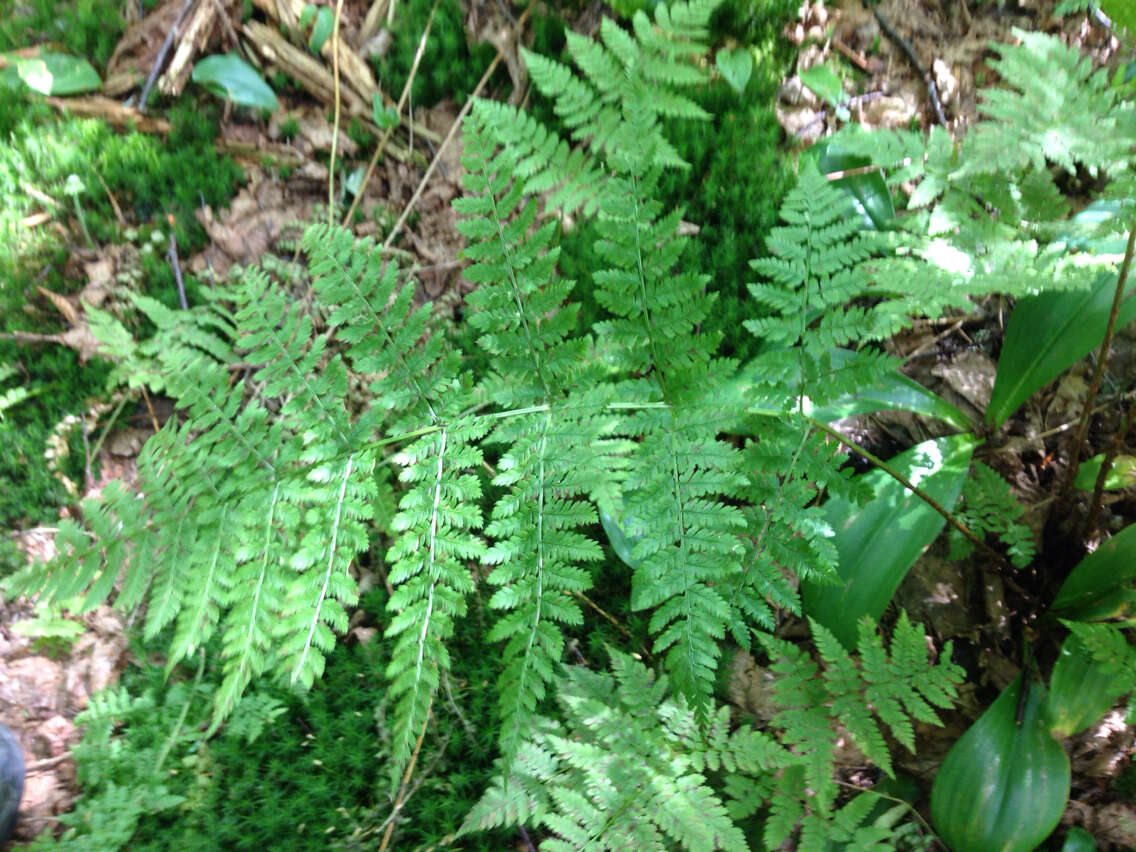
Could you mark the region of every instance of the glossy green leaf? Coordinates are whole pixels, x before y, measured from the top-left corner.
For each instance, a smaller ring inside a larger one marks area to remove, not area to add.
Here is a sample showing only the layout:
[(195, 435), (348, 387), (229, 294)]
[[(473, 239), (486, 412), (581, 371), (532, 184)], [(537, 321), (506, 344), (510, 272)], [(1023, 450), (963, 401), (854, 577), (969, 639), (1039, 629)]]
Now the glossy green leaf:
[(1052, 605), (1052, 610), (1061, 616), (1072, 620), (1089, 621), (1107, 618), (1124, 617), (1135, 611), (1136, 593), (1130, 585), (1136, 577), (1136, 524), (1132, 524), (1088, 555), (1074, 568), (1061, 587)]
[[(856, 647), (858, 620), (865, 615), (878, 620), (915, 559), (943, 528), (946, 519), (882, 470), (865, 473), (876, 497), (861, 509), (841, 499), (830, 500), (825, 507), (826, 518), (836, 531), (834, 542), (839, 554), (840, 587), (802, 582), (803, 610), (832, 631), (848, 649)], [(890, 460), (889, 464), (949, 511), (955, 504), (967, 474), (977, 439), (969, 433), (926, 441)]]
[[(996, 428), (1001, 426), (1030, 396), (1099, 345), (1105, 332), (1117, 281), (1115, 273), (1103, 273), (1091, 288), (1079, 291), (1049, 292), (1019, 299), (1007, 328), (992, 395), (986, 414), (986, 421)], [(1121, 328), (1136, 317), (1136, 298), (1132, 298), (1134, 284), (1131, 278), (1125, 300), (1121, 305), (1117, 327)]]
[(1062, 846), (1061, 852), (1094, 852), (1097, 848), (1093, 836), (1087, 831), (1080, 827), (1071, 827)]
[(314, 27), (308, 42), (309, 48), (313, 54), (318, 54), (322, 47), (332, 35), (334, 23), (334, 14), (331, 8), (327, 6), (321, 6), (317, 13)]
[(376, 92), (373, 96), (372, 101), (372, 117), (375, 124), (381, 129), (386, 129), (396, 127), (399, 122), (399, 115), (397, 110), (393, 105), (384, 107), (382, 101), (382, 97), (380, 93)]
[[(1113, 460), (1105, 477), (1104, 490), (1117, 490), (1136, 486), (1136, 456), (1128, 455), (1117, 455)], [(1074, 482), (1075, 487), (1081, 490), (1089, 491), (1093, 490), (1104, 458), (1104, 454), (1098, 454), (1081, 464)]]
[[(902, 410), (941, 420), (962, 430), (969, 430), (973, 425), (963, 412), (913, 380), (894, 369), (877, 383), (818, 407), (806, 397), (802, 406), (806, 415), (828, 423), (850, 416), (885, 410)], [(761, 379), (761, 371), (766, 369), (762, 358), (758, 357), (740, 368), (735, 377), (713, 391), (715, 400), (741, 410), (756, 408), (759, 413), (767, 409), (779, 410), (779, 401), (762, 392), (767, 386)], [(855, 351), (837, 348), (830, 351), (832, 366), (838, 369), (852, 365), (858, 356)], [(792, 386), (798, 373), (790, 367), (782, 378), (782, 385)]]
[(731, 49), (722, 49), (717, 52), (715, 60), (717, 68), (726, 82), (740, 95), (744, 93), (753, 69), (753, 59), (749, 51), (743, 48)]
[[(862, 389), (823, 406), (811, 409), (806, 402), (805, 414), (828, 423), (850, 416), (884, 410), (902, 410), (938, 419), (964, 430), (970, 429), (973, 425), (962, 411), (896, 370), (886, 375), (879, 383)], [(833, 368), (839, 368), (851, 363), (857, 354), (850, 350), (837, 349), (832, 351)]]
[(83, 59), (63, 54), (51, 53), (42, 53), (36, 57), (5, 56), (10, 66), (0, 74), (0, 79), (10, 88), (18, 88), (21, 84), (41, 94), (58, 96), (75, 94), (98, 90), (102, 84), (100, 77), (90, 63)]
[(932, 820), (944, 843), (954, 852), (1024, 852), (1035, 849), (1056, 827), (1068, 799), (1071, 777), (1069, 761), (1062, 746), (1050, 735), (1046, 718), (1044, 689), (1032, 684), (1022, 704), (1020, 675), (952, 747), (935, 778), (931, 798)]
[(643, 559), (633, 558), (633, 550), (643, 536), (643, 525), (636, 517), (622, 514), (618, 508), (600, 505), (599, 510), (599, 516), (603, 527), (615, 552), (623, 562), (632, 568), (637, 568)]
[(1128, 689), (1122, 678), (1104, 671), (1077, 636), (1071, 634), (1064, 641), (1051, 677), (1047, 711), (1052, 735), (1060, 739), (1084, 731), (1098, 721)]
[(313, 21), (316, 15), (317, 11), (316, 7), (311, 3), (305, 3), (299, 17), (298, 25), (301, 30), (305, 30)]
[[(892, 197), (881, 169), (840, 178), (832, 181), (832, 185), (848, 193), (853, 199), (855, 208), (867, 228), (884, 229), (896, 216)], [(851, 152), (835, 137), (824, 137), (808, 150), (808, 155), (815, 157), (818, 170), (825, 174), (829, 174), (863, 168), (872, 164), (868, 157)]]
[(799, 74), (802, 83), (828, 104), (834, 107), (845, 100), (845, 96), (842, 82), (837, 74), (827, 64), (819, 64), (809, 68)]
[(274, 111), (279, 107), (275, 94), (254, 68), (234, 54), (208, 56), (196, 63), (192, 75), (193, 81), (203, 85), (216, 95), (226, 98), (237, 104)]

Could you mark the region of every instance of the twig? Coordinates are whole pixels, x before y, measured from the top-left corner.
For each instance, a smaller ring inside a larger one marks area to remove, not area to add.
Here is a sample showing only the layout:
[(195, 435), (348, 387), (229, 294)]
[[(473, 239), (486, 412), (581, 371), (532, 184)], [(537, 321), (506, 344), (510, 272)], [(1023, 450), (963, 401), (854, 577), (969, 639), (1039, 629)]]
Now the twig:
[(841, 54), (865, 73), (869, 73), (869, 68), (865, 59), (854, 51), (839, 38), (832, 38), (832, 44)]
[(118, 224), (125, 229), (127, 225), (124, 215), (115, 197), (103, 178), (100, 173), (96, 170), (95, 175), (103, 188), (114, 211)]
[[(384, 133), (377, 145), (353, 200), (342, 221), (343, 226), (348, 226), (354, 213), (375, 170), (378, 159), (394, 130), (394, 125), (384, 129)], [(395, 108), (399, 117), (407, 100), (420, 63), (437, 8), (439, 0), (435, 0), (418, 45), (411, 69)], [(409, 117), (411, 132), (409, 147), (413, 151), (413, 120)]]
[(396, 822), (395, 817), (405, 804), (407, 797), (407, 789), (422, 746), (425, 735), (431, 719), (432, 703), (432, 698), (427, 710), (426, 718), (400, 785), (393, 807), (391, 817), (377, 852), (384, 852), (388, 847)]
[(67, 752), (53, 757), (27, 763), (25, 768), (27, 773), (39, 772), (53, 767), (74, 756), (72, 752)]
[(155, 434), (160, 431), (159, 425), (147, 391), (145, 385), (142, 385), (141, 388), (145, 406), (146, 406), (151, 422)]
[(875, 17), (884, 33), (899, 47), (926, 85), (931, 103), (937, 119), (943, 127), (950, 128), (944, 114), (939, 98), (936, 84), (931, 73), (923, 68), (917, 54), (909, 41), (899, 34), (879, 10), (876, 7), (873, 11)]
[[(140, 112), (145, 112), (147, 99), (150, 91), (160, 72), (162, 66), (187, 13), (195, 0), (185, 0), (176, 20), (167, 34), (139, 96), (138, 108)], [(131, 102), (128, 98), (127, 105)]]
[(1093, 494), (1086, 520), (1086, 529), (1091, 528), (1101, 507), (1103, 496), (1103, 492), (1108, 473), (1123, 444), (1125, 437), (1131, 430), (1136, 420), (1136, 403), (1129, 406), (1125, 421), (1121, 429), (1117, 431), (1109, 445), (1101, 464), (1094, 486)]
[(90, 456), (97, 459), (99, 452), (109, 433), (130, 396), (130, 393), (123, 393), (121, 398), (113, 411), (106, 425), (101, 433), (92, 450)]
[(339, 31), (342, 6), (342, 0), (337, 0), (333, 22), (332, 45), (333, 80), (334, 94), (334, 119), (329, 162), (328, 197), (328, 225), (333, 226), (335, 217), (334, 175), (338, 138), (340, 130), (340, 115), (341, 107), (339, 53)]
[[(504, 57), (504, 52), (510, 42), (506, 40), (502, 44), (493, 60), (486, 70), (456, 118), (446, 136), (439, 145), (437, 152), (419, 183), (411, 199), (396, 222), (383, 245), (384, 249), (388, 249), (404, 225), (440, 160), (441, 156), (461, 125), (476, 99)], [(534, 6), (530, 3), (518, 20), (516, 29), (519, 31), (524, 25)]]
[(1091, 419), (1092, 411), (1106, 365), (1116, 325), (1120, 305), (1123, 300), (1124, 294), (1136, 244), (1136, 222), (1130, 231), (1104, 336), (1101, 345), (1087, 395), (1079, 426), (1070, 448), (1069, 463), (1060, 493), (1064, 496), (1068, 495), (1080, 465), (1080, 453), (1087, 435)]
[(576, 591), (573, 595), (580, 599), (606, 619), (627, 638), (632, 638), (630, 631), (615, 618), (600, 607), (582, 592)]
[(85, 478), (84, 487), (86, 490), (90, 490), (93, 484), (93, 477), (91, 469), (91, 457), (86, 417), (80, 417), (81, 433), (84, 449), (84, 474)]
[(171, 228), (169, 239), (169, 247), (167, 255), (175, 276), (180, 305), (183, 310), (188, 310), (188, 305), (184, 287), (184, 283), (177, 252), (176, 235), (174, 228), (175, 220), (171, 213), (166, 219)]
[(816, 428), (824, 432), (870, 462), (898, 482), (909, 491), (921, 499), (971, 542), (985, 552), (989, 553), (1000, 561), (1004, 561), (1002, 555), (955, 517), (936, 500), (887, 463), (820, 420), (804, 415), (804, 419)]

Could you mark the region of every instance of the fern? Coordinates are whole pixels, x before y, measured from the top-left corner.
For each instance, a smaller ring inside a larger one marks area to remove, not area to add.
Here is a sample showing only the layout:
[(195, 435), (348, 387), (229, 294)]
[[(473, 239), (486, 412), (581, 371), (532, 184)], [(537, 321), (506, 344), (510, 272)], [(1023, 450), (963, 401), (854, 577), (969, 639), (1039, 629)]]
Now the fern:
[(558, 692), (564, 723), (542, 718), (503, 775), (468, 816), (461, 833), (511, 824), (543, 826), (555, 836), (541, 843), (551, 848), (664, 849), (675, 843), (689, 849), (748, 849), (748, 844), (734, 821), (748, 817), (769, 803), (764, 840), (773, 849), (800, 829), (800, 848), (823, 849), (825, 840), (840, 837), (870, 845), (891, 839), (892, 825), (861, 826), (875, 800), (869, 793), (857, 797), (840, 809), (833, 808), (837, 793), (833, 752), (841, 725), (870, 758), (891, 775), (891, 757), (873, 713), (904, 746), (914, 749), (912, 719), (938, 725), (933, 707), (950, 707), (963, 670), (949, 661), (949, 645), (940, 663), (929, 665), (924, 633), (901, 615), (888, 651), (868, 619), (860, 625), (859, 660), (853, 659), (834, 638), (814, 622), (813, 629), (825, 670), (819, 678), (816, 665), (794, 645), (763, 635), (763, 642), (776, 659), (773, 701), (780, 708), (771, 721), (778, 737), (742, 725), (731, 730), (728, 708), (717, 708), (704, 726), (683, 697), (669, 698), (666, 678), (655, 679), (648, 669), (628, 656), (612, 650), (612, 675), (599, 674), (578, 666), (567, 669)]
[[(955, 513), (960, 521), (977, 534), (994, 534), (1006, 545), (1011, 562), (1018, 568), (1025, 568), (1034, 559), (1035, 547), (1030, 530), (1021, 521), (1024, 509), (1011, 492), (1008, 484), (994, 471), (983, 463), (975, 462), (972, 475), (964, 482), (962, 494), (963, 508)], [(951, 532), (951, 559), (962, 558), (971, 551), (972, 543), (961, 535)]]

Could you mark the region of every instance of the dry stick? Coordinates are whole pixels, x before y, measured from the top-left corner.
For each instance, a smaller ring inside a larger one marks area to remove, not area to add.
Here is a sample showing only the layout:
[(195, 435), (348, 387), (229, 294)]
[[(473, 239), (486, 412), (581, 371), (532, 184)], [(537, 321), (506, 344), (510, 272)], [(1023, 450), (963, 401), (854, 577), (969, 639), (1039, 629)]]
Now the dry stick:
[(1136, 420), (1136, 404), (1130, 406), (1123, 426), (1114, 436), (1106, 452), (1094, 485), (1093, 495), (1086, 521), (1086, 530), (1094, 523), (1096, 516), (1101, 508), (1103, 492), (1108, 473), (1123, 444), (1124, 438), (1131, 430)]
[(335, 161), (339, 131), (341, 102), (340, 91), (339, 46), (339, 29), (342, 6), (342, 0), (337, 0), (333, 23), (332, 44), (334, 102), (334, 117), (329, 164), (328, 201), (329, 201), (328, 218), (329, 227), (334, 225), (334, 177)]
[(934, 79), (930, 72), (924, 69), (912, 45), (902, 36), (895, 29), (879, 10), (874, 8), (874, 15), (883, 31), (901, 50), (925, 83), (937, 119), (944, 128), (948, 127), (948, 123), (942, 109)]
[[(386, 128), (374, 152), (353, 200), (342, 221), (342, 225), (347, 226), (356, 209), (373, 174), (380, 156), (394, 130), (394, 125)], [(436, 11), (439, 0), (435, 0), (429, 17), (418, 45), (411, 69), (396, 106), (396, 115), (400, 116), (407, 100), (420, 63)], [(414, 147), (411, 135), (410, 150)]]
[[(383, 245), (383, 251), (387, 250), (403, 227), (439, 162), (442, 154), (464, 120), (476, 98), (503, 58), (503, 52), (498, 52), (453, 123), (445, 138), (441, 142), (435, 155), (419, 183), (413, 195), (388, 235)], [(525, 14), (532, 8), (531, 3)]]
[[(167, 35), (156, 58), (153, 66), (146, 80), (139, 98), (138, 108), (140, 112), (145, 112), (148, 95), (159, 73), (172, 44), (176, 34), (180, 27), (194, 0), (185, 0), (176, 20)], [(126, 104), (129, 105), (129, 98)]]
[(1108, 359), (1108, 354), (1115, 330), (1119, 309), (1124, 293), (1136, 243), (1136, 223), (1130, 231), (1104, 337), (1100, 347), (1095, 368), (1091, 380), (1080, 423), (1070, 449), (1069, 464), (1060, 494), (1067, 497), (1080, 465), (1080, 453), (1086, 438), (1091, 419), (1092, 411)]
[(423, 743), (424, 738), (430, 722), (433, 698), (431, 698), (422, 730), (418, 737), (408, 765), (403, 776), (392, 810), (392, 817), (389, 822), (377, 852), (383, 852), (388, 846), (397, 820), (395, 818), (405, 804), (406, 798), (405, 794)]
[(175, 220), (171, 213), (167, 219), (171, 229), (169, 240), (169, 247), (167, 255), (173, 269), (175, 276), (180, 305), (183, 310), (187, 310), (188, 306), (184, 286), (183, 278), (178, 257), (175, 231), (173, 229)]

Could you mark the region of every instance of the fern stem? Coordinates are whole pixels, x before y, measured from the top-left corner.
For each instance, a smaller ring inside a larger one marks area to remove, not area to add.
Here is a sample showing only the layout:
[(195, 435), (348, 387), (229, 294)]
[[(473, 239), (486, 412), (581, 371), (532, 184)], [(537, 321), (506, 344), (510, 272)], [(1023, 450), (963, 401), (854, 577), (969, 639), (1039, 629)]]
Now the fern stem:
[(824, 432), (870, 462), (898, 482), (904, 487), (922, 500), (975, 545), (1001, 562), (1005, 561), (1003, 556), (983, 539), (978, 536), (930, 495), (917, 486), (886, 462), (860, 446), (827, 424), (806, 415), (802, 415), (807, 422)]
[(1109, 352), (1115, 331), (1119, 309), (1125, 290), (1136, 244), (1136, 222), (1130, 228), (1127, 244), (1118, 279), (1104, 336), (1099, 349), (1077, 432), (1070, 447), (1069, 464), (1061, 490), (1062, 496), (1067, 496), (1071, 489), (1080, 465), (1080, 453), (1086, 438), (1092, 415), (1092, 411), (1108, 359)]
[(199, 650), (199, 663), (189, 698), (183, 704), (177, 721), (169, 736), (164, 742), (153, 769), (153, 775), (159, 773), (169, 753), (180, 734), (191, 704), (196, 693), (203, 674), (205, 663), (205, 653), (203, 648)]
[(409, 762), (403, 776), (384, 835), (378, 848), (378, 852), (384, 852), (388, 847), (396, 822), (396, 817), (404, 806), (407, 799), (406, 790), (412, 776), (424, 739), (431, 717), (433, 697), (431, 697), (431, 701), (427, 708), (425, 721), (417, 740)]

